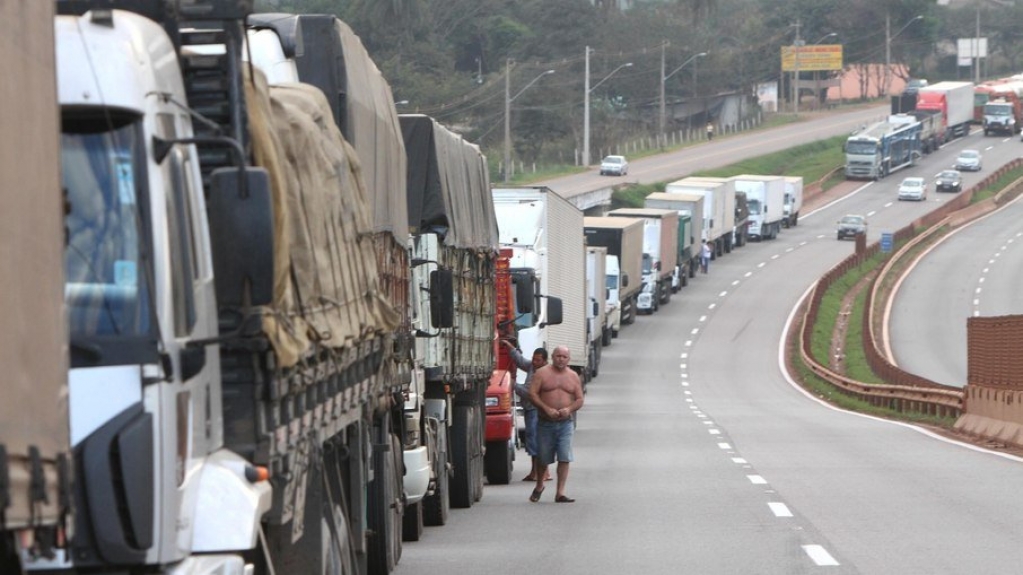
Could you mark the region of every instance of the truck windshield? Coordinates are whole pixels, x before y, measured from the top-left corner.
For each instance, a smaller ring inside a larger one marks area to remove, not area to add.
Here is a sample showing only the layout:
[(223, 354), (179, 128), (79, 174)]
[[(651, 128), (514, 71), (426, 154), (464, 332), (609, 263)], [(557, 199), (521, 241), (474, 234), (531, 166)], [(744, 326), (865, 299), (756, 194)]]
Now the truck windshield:
[(877, 143), (872, 141), (847, 141), (846, 148), (846, 153), (856, 155), (875, 155), (877, 148)]
[(985, 115), (998, 116), (1010, 116), (1012, 112), (1011, 106), (1003, 104), (988, 104), (984, 106), (984, 111)]
[(93, 116), (81, 117), (65, 114), (62, 123), (62, 175), (66, 204), (65, 294), (72, 338), (98, 336), (136, 336), (146, 334), (151, 330), (151, 301), (146, 263), (143, 219), (139, 203), (145, 196), (145, 149), (142, 138), (141, 118), (133, 114), (112, 115), (108, 113), (99, 118)]

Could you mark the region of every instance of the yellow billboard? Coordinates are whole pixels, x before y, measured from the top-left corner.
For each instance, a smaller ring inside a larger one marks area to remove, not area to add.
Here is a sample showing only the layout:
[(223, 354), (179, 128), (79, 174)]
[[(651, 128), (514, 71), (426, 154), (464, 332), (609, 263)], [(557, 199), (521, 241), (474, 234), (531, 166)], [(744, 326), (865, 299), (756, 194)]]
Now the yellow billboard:
[[(799, 71), (827, 71), (843, 69), (843, 56), (842, 45), (806, 45), (798, 47)], [(787, 72), (796, 72), (796, 46), (781, 46), (782, 71)]]

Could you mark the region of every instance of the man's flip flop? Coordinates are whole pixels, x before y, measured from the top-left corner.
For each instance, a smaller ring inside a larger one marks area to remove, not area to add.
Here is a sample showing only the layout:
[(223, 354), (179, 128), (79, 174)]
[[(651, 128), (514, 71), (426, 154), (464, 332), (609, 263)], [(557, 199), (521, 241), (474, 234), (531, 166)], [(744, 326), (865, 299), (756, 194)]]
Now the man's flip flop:
[(555, 498), (555, 502), (560, 503), (571, 503), (575, 502), (575, 499), (573, 498), (568, 497), (564, 495), (560, 495)]
[(529, 501), (534, 502), (538, 502), (542, 494), (543, 490), (544, 489), (534, 489), (531, 494), (529, 498)]

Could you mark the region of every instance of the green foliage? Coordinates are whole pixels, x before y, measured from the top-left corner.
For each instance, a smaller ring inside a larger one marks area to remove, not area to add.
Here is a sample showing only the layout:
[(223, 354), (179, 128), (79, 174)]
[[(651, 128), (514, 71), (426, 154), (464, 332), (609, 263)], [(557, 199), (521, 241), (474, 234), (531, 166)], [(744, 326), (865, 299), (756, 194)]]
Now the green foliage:
[(612, 195), (611, 209), (643, 207), (646, 196), (654, 192), (663, 191), (663, 184), (641, 184), (637, 185), (633, 185), (614, 191)]
[(807, 144), (743, 161), (721, 168), (696, 172), (694, 175), (721, 177), (728, 177), (741, 174), (783, 175), (794, 176), (802, 176), (805, 183), (816, 182), (838, 167), (844, 164), (844, 156), (842, 148), (846, 138), (841, 136)]

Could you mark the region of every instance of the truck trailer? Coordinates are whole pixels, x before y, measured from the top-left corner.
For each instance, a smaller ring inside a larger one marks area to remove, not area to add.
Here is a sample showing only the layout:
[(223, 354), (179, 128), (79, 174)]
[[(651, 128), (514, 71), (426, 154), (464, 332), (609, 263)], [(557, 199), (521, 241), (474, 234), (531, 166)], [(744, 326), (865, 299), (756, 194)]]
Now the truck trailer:
[(678, 211), (669, 209), (641, 208), (621, 208), (608, 212), (607, 217), (620, 217), (641, 219), (644, 223), (643, 242), (643, 281), (647, 284), (637, 300), (637, 309), (649, 313), (656, 312), (662, 304), (669, 303), (672, 292), (672, 279), (676, 271), (678, 252)]
[(608, 308), (611, 315), (612, 335), (616, 338), (622, 326), (632, 324), (637, 316), (636, 301), (642, 285), (643, 224), (641, 220), (633, 218), (584, 217), (584, 234), (588, 246), (604, 246), (608, 252), (607, 268)]
[(945, 127), (945, 142), (953, 138), (966, 136), (969, 132), (969, 125), (973, 119), (974, 101), (974, 85), (970, 82), (964, 82), (946, 81), (920, 88), (917, 98), (916, 110), (931, 110), (939, 113)]
[(736, 187), (730, 178), (691, 177), (666, 184), (665, 193), (674, 194), (678, 193), (699, 194), (704, 197), (703, 208), (703, 237), (699, 240), (711, 242), (714, 258), (731, 251), (734, 239), (735, 195)]
[(7, 135), (0, 154), (0, 195), (5, 209), (0, 210), (0, 310), (6, 326), (0, 337), (0, 359), (4, 367), (0, 405), (0, 573), (17, 574), (34, 559), (67, 552), (62, 543), (70, 534), (66, 529), (70, 516), (72, 462), (67, 401), (68, 347), (64, 305), (64, 253), (63, 204), (59, 171), (61, 138), (58, 107), (53, 17), (54, 3), (31, 0), (14, 0), (0, 4), (0, 35), (18, 40), (6, 43), (8, 54), (0, 63), (0, 76), (18, 81), (3, 91), (0, 121)]
[(548, 319), (552, 300), (543, 298), (547, 305), (537, 305), (535, 322), (521, 326), (517, 330), (520, 349), (531, 350), (541, 347), (551, 350), (557, 346), (566, 346), (570, 353), (570, 367), (576, 371), (585, 385), (591, 377), (589, 366), (589, 345), (586, 332), (586, 256), (583, 229), (583, 213), (570, 202), (546, 187), (502, 187), (492, 189), (493, 206), (500, 223), (500, 245), (512, 249), (512, 272), (518, 281), (533, 281), (536, 295), (559, 297), (563, 322), (552, 326)]

